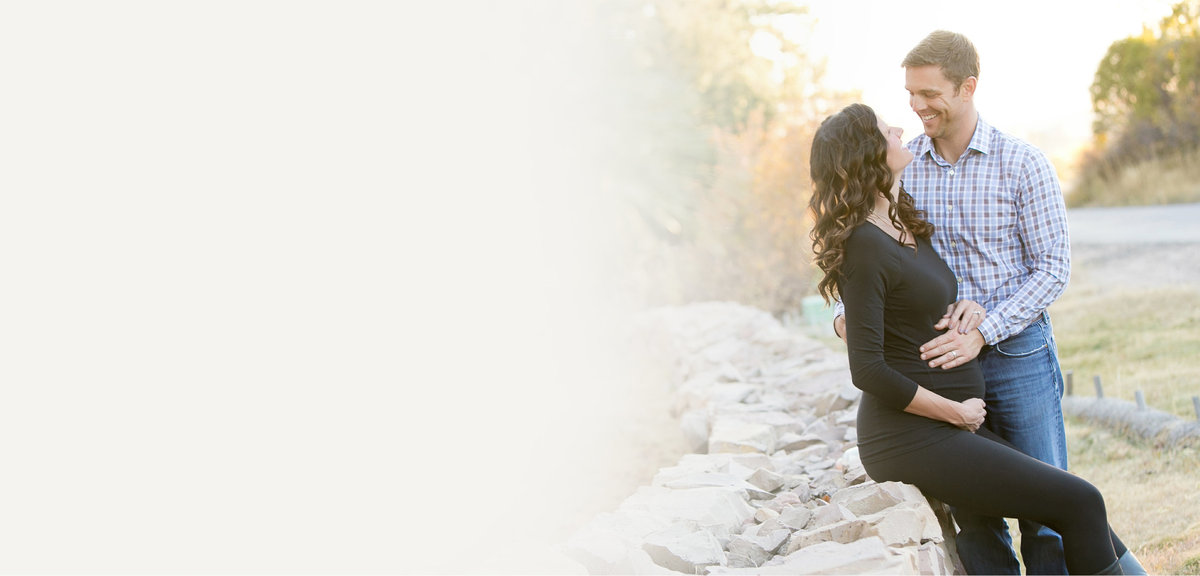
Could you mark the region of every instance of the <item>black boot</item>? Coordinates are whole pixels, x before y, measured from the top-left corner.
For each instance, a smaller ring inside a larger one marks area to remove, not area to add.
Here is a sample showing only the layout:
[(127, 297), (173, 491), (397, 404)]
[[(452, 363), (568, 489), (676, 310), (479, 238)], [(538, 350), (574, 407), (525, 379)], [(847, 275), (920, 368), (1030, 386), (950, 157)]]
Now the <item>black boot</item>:
[(1097, 572), (1098, 575), (1123, 575), (1124, 573), (1121, 566), (1119, 558), (1110, 565), (1101, 571)]
[(1118, 560), (1122, 573), (1126, 575), (1135, 575), (1146, 576), (1147, 572), (1136, 557), (1131, 550), (1127, 550)]

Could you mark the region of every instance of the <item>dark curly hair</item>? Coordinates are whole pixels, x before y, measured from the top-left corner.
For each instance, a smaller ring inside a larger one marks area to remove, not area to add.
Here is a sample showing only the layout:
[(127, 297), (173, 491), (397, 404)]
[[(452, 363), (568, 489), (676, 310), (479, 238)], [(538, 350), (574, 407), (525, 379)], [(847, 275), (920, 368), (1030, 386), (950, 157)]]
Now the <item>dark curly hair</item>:
[[(816, 133), (811, 150), (810, 164), (813, 192), (809, 204), (814, 223), (810, 233), (816, 263), (825, 275), (818, 284), (818, 291), (827, 303), (835, 297), (844, 257), (844, 246), (852, 231), (870, 215), (880, 195), (886, 195), (894, 183), (894, 177), (887, 163), (887, 140), (879, 129), (877, 116), (871, 108), (862, 104), (853, 104), (823, 121)], [(933, 225), (924, 220), (924, 214), (916, 209), (912, 197), (901, 186), (897, 201), (889, 200), (889, 219), (919, 237), (927, 238), (933, 233)]]

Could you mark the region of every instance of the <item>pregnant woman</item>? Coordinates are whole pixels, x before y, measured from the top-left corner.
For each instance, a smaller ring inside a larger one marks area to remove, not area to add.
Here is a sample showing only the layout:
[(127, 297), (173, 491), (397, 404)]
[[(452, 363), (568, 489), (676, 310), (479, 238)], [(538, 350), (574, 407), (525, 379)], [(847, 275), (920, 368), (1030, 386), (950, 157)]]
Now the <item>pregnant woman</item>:
[[(1071, 574), (1146, 574), (1109, 527), (1103, 498), (1095, 487), (1074, 475), (1024, 455), (981, 426), (986, 415), (983, 374), (974, 360), (952, 369), (932, 368), (919, 358), (918, 347), (939, 335), (935, 326), (957, 301), (956, 278), (930, 245), (933, 226), (925, 222), (901, 184), (900, 175), (913, 157), (901, 142), (899, 129), (887, 126), (867, 105), (854, 104), (823, 121), (813, 141), (810, 165), (814, 188), (810, 205), (815, 221), (811, 235), (817, 264), (825, 274), (817, 287), (827, 301), (840, 295), (846, 309), (846, 337), (853, 383), (864, 392), (858, 414), (858, 443), (864, 467), (873, 480), (912, 483), (932, 498), (986, 515), (1034, 520), (1061, 533), (1067, 567)], [(970, 306), (972, 323), (979, 323), (983, 307), (965, 300), (957, 306)]]

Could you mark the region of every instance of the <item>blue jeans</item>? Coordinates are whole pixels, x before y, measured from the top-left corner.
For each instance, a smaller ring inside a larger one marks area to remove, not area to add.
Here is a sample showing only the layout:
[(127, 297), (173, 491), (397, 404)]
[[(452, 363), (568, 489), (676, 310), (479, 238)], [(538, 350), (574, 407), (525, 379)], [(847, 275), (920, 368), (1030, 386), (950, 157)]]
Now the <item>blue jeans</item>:
[[(1017, 334), (993, 346), (985, 346), (978, 357), (987, 387), (985, 398), (987, 415), (985, 426), (1029, 456), (1065, 470), (1067, 466), (1066, 440), (1061, 406), (1064, 384), (1048, 313)], [(1021, 574), (1006, 522), (1000, 518), (980, 516), (957, 507), (952, 511), (960, 529), (957, 539), (957, 550), (968, 574)], [(1037, 523), (1019, 520), (1022, 537), (1021, 551), (1027, 574), (1067, 574), (1061, 538), (1056, 532)]]

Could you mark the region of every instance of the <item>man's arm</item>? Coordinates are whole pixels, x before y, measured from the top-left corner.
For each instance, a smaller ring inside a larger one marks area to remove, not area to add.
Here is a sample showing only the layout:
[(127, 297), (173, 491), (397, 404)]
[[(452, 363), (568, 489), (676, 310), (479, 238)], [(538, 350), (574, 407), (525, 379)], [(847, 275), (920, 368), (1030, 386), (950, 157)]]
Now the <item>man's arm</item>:
[(846, 332), (845, 311), (844, 305), (839, 297), (834, 303), (834, 314), (833, 327), (836, 335), (845, 342), (846, 340), (845, 336)]
[(1022, 330), (1031, 323), (1063, 293), (1070, 278), (1070, 246), (1065, 204), (1057, 175), (1043, 153), (1032, 149), (1023, 163), (1018, 191), (1017, 231), (1025, 248), (1025, 258), (1030, 267), (1030, 273), (1013, 294), (990, 310), (980, 330), (988, 344), (995, 344)]
[(1032, 149), (1022, 165), (1021, 177), (1018, 185), (1017, 230), (1025, 247), (1025, 261), (1029, 263), (1030, 273), (1010, 297), (994, 306), (977, 330), (962, 334), (952, 330), (921, 346), (922, 357), (933, 367), (951, 368), (975, 357), (984, 344), (995, 344), (1018, 332), (1035, 321), (1040, 314), (1064, 292), (1070, 276), (1070, 248), (1065, 205), (1056, 173), (1044, 155)]

